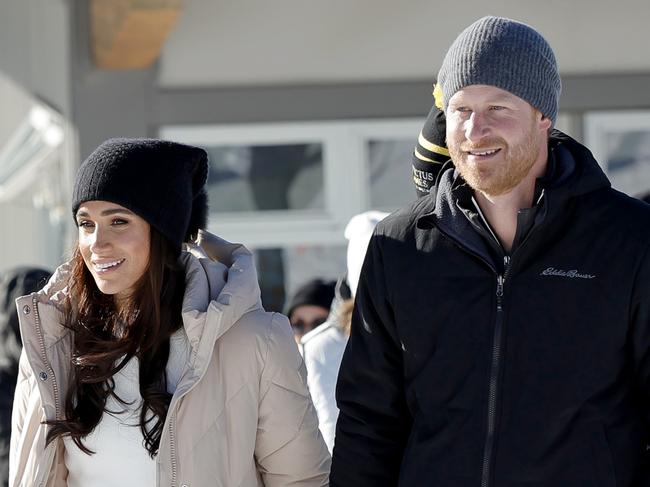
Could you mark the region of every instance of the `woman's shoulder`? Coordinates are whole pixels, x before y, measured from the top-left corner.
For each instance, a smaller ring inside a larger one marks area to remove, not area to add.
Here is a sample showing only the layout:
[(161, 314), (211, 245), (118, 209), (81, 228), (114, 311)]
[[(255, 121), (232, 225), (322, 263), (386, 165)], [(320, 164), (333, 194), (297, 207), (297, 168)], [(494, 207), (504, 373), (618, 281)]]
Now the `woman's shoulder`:
[(216, 341), (216, 351), (221, 369), (231, 371), (234, 376), (249, 377), (251, 373), (257, 376), (263, 389), (268, 388), (270, 383), (284, 384), (286, 389), (298, 391), (303, 394), (303, 388), (302, 381), (306, 379), (303, 362), (293, 335), (288, 319), (283, 314), (267, 312), (262, 310), (255, 310), (245, 314), (225, 333)]
[(262, 309), (252, 309), (240, 315), (217, 340), (217, 345), (224, 347), (234, 347), (242, 351), (246, 349), (255, 348), (259, 354), (265, 355), (267, 350), (272, 343), (287, 342), (296, 346), (289, 321), (284, 315), (276, 312), (269, 312)]
[(288, 318), (280, 313), (266, 311), (263, 309), (253, 309), (243, 314), (231, 327), (230, 334), (258, 342), (262, 346), (267, 345), (270, 340), (276, 340), (279, 336), (282, 339), (290, 338), (293, 342), (293, 333)]
[(340, 357), (345, 349), (347, 342), (347, 337), (341, 329), (337, 322), (333, 320), (321, 325), (304, 336), (301, 341), (301, 345), (303, 350), (303, 355), (307, 364), (320, 363), (324, 364), (336, 360), (340, 361)]
[(307, 348), (307, 346), (319, 349), (342, 344), (345, 346), (347, 342), (347, 338), (341, 329), (339, 324), (335, 319), (331, 319), (312, 330), (303, 336), (300, 343)]

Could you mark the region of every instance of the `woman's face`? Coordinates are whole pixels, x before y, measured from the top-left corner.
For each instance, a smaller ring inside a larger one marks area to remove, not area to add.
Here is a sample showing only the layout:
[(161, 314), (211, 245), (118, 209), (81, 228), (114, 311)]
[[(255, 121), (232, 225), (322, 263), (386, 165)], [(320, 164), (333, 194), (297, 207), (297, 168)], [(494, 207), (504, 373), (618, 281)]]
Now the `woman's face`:
[(114, 295), (118, 302), (127, 297), (133, 292), (135, 284), (147, 269), (150, 252), (150, 225), (145, 220), (124, 207), (110, 202), (95, 200), (84, 202), (79, 208), (76, 215), (78, 230), (78, 243), (80, 252), (100, 291), (105, 294)]

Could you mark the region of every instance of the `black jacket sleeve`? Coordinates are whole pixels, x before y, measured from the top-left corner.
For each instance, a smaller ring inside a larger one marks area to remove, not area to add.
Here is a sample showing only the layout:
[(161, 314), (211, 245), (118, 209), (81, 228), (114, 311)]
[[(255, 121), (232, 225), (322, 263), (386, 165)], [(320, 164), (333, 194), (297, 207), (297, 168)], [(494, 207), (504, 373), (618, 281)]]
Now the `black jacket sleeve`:
[[(646, 249), (639, 268), (636, 273), (636, 277), (633, 290), (630, 311), (629, 342), (631, 350), (633, 367), (642, 400), (643, 415), (645, 419), (645, 426), (643, 430), (647, 432), (650, 424), (650, 260), (649, 249)], [(646, 432), (645, 442), (646, 446), (644, 454), (641, 458), (642, 465), (639, 470), (641, 474), (634, 485), (650, 487), (650, 461), (650, 436)]]
[[(638, 383), (643, 394), (646, 424), (650, 426), (650, 250), (646, 249), (646, 252), (637, 271), (631, 304), (630, 321), (632, 358)], [(645, 440), (650, 446), (650, 436)]]
[(370, 242), (362, 270), (352, 319), (351, 334), (343, 357), (338, 379), (336, 397), (340, 411), (336, 429), (330, 485), (336, 487), (397, 486), (401, 462), (412, 421), (406, 405), (404, 382), (402, 349), (396, 328), (390, 300), (390, 291), (384, 275), (384, 259), (381, 246), (383, 236), (375, 234)]

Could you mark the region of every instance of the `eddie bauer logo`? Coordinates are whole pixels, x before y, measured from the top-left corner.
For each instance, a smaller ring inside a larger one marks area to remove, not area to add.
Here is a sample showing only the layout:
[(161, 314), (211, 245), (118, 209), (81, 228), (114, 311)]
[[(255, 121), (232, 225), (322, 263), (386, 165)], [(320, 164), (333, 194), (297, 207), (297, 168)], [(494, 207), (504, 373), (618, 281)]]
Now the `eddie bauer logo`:
[(570, 278), (591, 279), (595, 278), (595, 275), (579, 273), (576, 269), (566, 271), (553, 268), (554, 267), (549, 267), (542, 271), (540, 275), (543, 276), (553, 276)]

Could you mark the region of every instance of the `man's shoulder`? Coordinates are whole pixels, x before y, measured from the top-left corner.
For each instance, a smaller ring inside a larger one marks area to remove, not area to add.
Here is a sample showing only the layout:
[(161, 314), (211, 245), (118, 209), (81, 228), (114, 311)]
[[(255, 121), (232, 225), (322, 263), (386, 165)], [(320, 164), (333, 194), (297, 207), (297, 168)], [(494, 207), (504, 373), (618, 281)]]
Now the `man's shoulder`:
[(594, 197), (594, 201), (588, 203), (588, 207), (597, 208), (601, 210), (595, 212), (601, 223), (603, 228), (609, 228), (610, 232), (620, 232), (625, 235), (641, 241), (646, 244), (650, 243), (650, 205), (636, 198), (632, 197), (613, 188), (608, 188)]
[(435, 205), (432, 195), (429, 195), (419, 198), (408, 205), (392, 213), (378, 223), (376, 233), (379, 235), (391, 237), (402, 237), (406, 234), (412, 232), (415, 228), (419, 219), (433, 211)]

